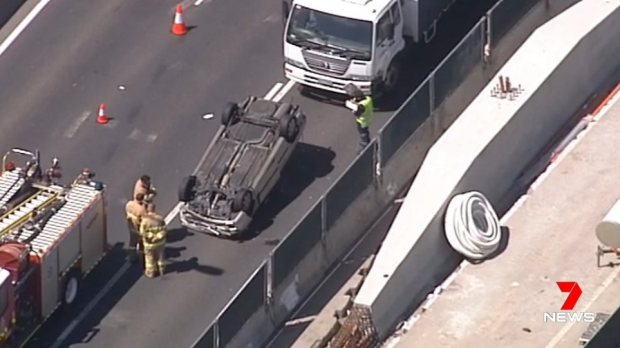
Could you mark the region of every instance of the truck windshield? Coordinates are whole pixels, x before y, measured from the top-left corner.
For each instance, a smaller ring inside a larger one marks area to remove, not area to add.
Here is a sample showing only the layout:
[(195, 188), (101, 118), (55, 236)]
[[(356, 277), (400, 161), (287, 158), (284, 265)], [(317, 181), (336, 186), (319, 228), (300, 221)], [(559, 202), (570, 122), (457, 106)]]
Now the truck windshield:
[(372, 36), (373, 26), (371, 22), (342, 17), (322, 12), (296, 5), (292, 12), (290, 22), (287, 31), (286, 40), (288, 43), (308, 48), (321, 49), (344, 55), (353, 59), (366, 60), (371, 60)]

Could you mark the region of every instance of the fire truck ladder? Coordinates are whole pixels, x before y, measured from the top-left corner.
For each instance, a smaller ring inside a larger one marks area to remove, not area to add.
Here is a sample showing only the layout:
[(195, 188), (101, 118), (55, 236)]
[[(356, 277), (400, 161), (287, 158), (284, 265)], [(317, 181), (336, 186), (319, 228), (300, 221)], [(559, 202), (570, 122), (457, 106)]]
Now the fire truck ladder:
[(2, 216), (0, 218), (0, 236), (3, 236), (31, 218), (32, 218), (35, 212), (44, 208), (55, 201), (60, 191), (52, 188), (42, 187), (39, 191), (28, 198)]
[[(31, 243), (34, 250), (48, 250), (51, 245), (71, 227), (91, 204), (93, 200), (99, 192), (93, 186), (79, 184), (72, 187), (67, 196), (66, 204), (48, 221), (41, 232)], [(27, 240), (34, 232), (33, 230), (24, 230), (20, 236), (19, 241)]]
[(24, 178), (20, 175), (18, 171), (15, 170), (11, 171), (5, 171), (0, 177), (0, 207), (4, 206), (22, 186), (25, 182)]

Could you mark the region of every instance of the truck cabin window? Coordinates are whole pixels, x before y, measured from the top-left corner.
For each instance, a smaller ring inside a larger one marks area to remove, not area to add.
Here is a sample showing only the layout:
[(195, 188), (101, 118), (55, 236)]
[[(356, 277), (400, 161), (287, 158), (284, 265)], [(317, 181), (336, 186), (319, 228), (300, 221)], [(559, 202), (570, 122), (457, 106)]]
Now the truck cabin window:
[(291, 44), (314, 50), (324, 51), (354, 59), (370, 61), (371, 57), (373, 25), (372, 22), (359, 20), (333, 15), (296, 5), (293, 9), (287, 30), (286, 41)]
[[(377, 24), (376, 36), (375, 45), (380, 46), (386, 43), (394, 40), (395, 28), (396, 24), (391, 17), (391, 11), (387, 11), (379, 20)], [(398, 16), (398, 20), (400, 19)]]

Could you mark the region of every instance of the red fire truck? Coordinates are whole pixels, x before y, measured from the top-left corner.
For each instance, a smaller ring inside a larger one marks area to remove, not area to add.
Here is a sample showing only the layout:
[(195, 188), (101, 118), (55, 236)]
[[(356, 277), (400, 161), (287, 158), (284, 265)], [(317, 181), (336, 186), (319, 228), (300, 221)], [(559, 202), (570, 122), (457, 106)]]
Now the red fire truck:
[[(53, 159), (51, 167), (45, 171), (41, 168), (39, 151), (32, 152), (21, 149), (13, 149), (4, 156), (0, 181), (0, 347), (22, 347), (38, 328), (58, 307), (72, 305), (77, 297), (81, 280), (102, 258), (108, 249), (106, 222), (106, 208), (103, 184), (92, 180), (93, 176), (86, 170), (69, 185), (62, 185), (57, 182), (61, 175), (58, 159)], [(19, 166), (8, 160), (15, 155), (28, 157), (25, 165)]]

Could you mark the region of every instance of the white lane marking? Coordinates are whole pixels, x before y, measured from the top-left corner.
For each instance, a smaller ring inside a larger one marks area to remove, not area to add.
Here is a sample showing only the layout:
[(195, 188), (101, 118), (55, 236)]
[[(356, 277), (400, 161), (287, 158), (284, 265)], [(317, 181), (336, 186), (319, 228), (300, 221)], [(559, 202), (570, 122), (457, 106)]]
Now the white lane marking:
[(142, 141), (151, 142), (149, 143), (155, 142), (158, 136), (156, 133), (146, 134), (139, 129), (137, 128), (132, 131), (128, 137), (128, 139), (129, 139), (137, 141)]
[(282, 87), (284, 85), (280, 82), (279, 82), (275, 84), (264, 97), (264, 99), (269, 100), (271, 100)]
[(64, 136), (67, 138), (72, 138), (76, 133), (80, 127), (90, 116), (92, 114), (91, 111), (86, 111), (80, 116), (79, 116), (65, 132)]
[(8, 48), (34, 19), (43, 9), (51, 0), (41, 0), (26, 16), (18, 25), (0, 45), (0, 57)]
[(204, 0), (197, 0), (194, 2), (194, 6), (198, 6), (204, 2)]
[(290, 90), (295, 84), (295, 82), (291, 80), (289, 80), (279, 92), (278, 94), (274, 96), (272, 100), (275, 102), (277, 102), (281, 101), (284, 97)]
[[(126, 262), (109, 281), (78, 315), (65, 329), (57, 338), (51, 348), (59, 348), (63, 342), (73, 331), (77, 327), (78, 323), (84, 320), (88, 314), (92, 311), (95, 306), (110, 290), (118, 281), (130, 267), (129, 262)], [(166, 224), (170, 224), (179, 212), (182, 203), (178, 202), (166, 216), (165, 219)], [(269, 94), (279, 86), (283, 84), (278, 82), (263, 98), (268, 100), (273, 97), (274, 102), (282, 99), (286, 93), (285, 91), (281, 96), (282, 90), (274, 97)], [(206, 158), (206, 150), (193, 172), (194, 176), (198, 172)], [(294, 83), (288, 82), (283, 88), (287, 91), (291, 89)], [(277, 100), (274, 98), (280, 98)]]

